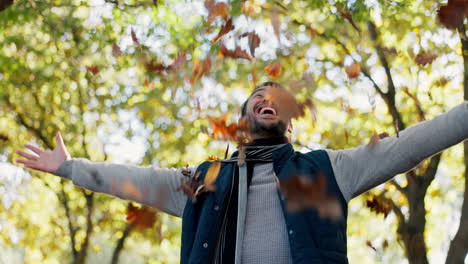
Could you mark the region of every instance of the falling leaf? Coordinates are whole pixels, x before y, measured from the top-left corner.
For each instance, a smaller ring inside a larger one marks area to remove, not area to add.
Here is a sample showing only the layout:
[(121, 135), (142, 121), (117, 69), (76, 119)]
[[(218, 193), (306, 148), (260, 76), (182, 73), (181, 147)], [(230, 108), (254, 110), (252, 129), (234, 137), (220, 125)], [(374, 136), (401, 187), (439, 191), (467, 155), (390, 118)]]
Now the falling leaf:
[(225, 115), (218, 118), (208, 117), (213, 130), (213, 137), (216, 139), (227, 140), (231, 140), (235, 141), (239, 143), (245, 143), (250, 141), (250, 136), (247, 122), (245, 118), (241, 118), (238, 123), (232, 123), (227, 126), (227, 116)]
[(134, 31), (133, 30), (132, 28), (131, 30), (131, 37), (133, 41), (133, 42), (136, 46), (140, 46), (140, 43)]
[(321, 217), (336, 220), (340, 219), (342, 215), (341, 207), (337, 199), (326, 191), (327, 187), (326, 177), (320, 173), (315, 179), (302, 175), (293, 175), (280, 181), (280, 189), (286, 199), (286, 206), (288, 211), (295, 212), (303, 210), (315, 208)]
[(227, 4), (228, 3), (221, 2), (215, 3), (215, 0), (206, 0), (205, 3), (205, 7), (207, 8), (208, 12), (208, 23), (211, 24), (214, 20), (216, 17), (220, 17), (224, 19), (226, 21), (228, 17), (229, 13), (229, 8)]
[(255, 57), (255, 50), (258, 46), (259, 47), (261, 41), (259, 36), (254, 32), (248, 32), (243, 34), (239, 37), (248, 37), (248, 41), (250, 52), (253, 57)]
[(382, 139), (389, 136), (390, 135), (386, 132), (380, 134), (374, 133), (373, 136), (371, 138), (369, 143), (367, 144), (370, 146), (374, 146)]
[(164, 64), (157, 62), (153, 60), (151, 60), (144, 63), (144, 66), (147, 71), (151, 73), (160, 73), (164, 72), (169, 68), (164, 65)]
[(349, 66), (345, 67), (345, 71), (349, 79), (357, 78), (361, 72), (361, 67), (359, 63), (353, 63)]
[(146, 229), (151, 228), (153, 227), (155, 222), (156, 222), (156, 211), (153, 210), (148, 207), (144, 206), (139, 208), (135, 206), (131, 203), (129, 203), (127, 209), (126, 214), (126, 218), (129, 223), (130, 223), (139, 230), (142, 231)]
[(386, 218), (389, 213), (392, 209), (393, 207), (393, 203), (388, 199), (382, 197), (378, 197), (374, 196), (370, 198), (366, 201), (366, 206), (371, 209), (371, 211), (384, 214), (384, 218)]
[(205, 188), (210, 191), (214, 191), (215, 189), (214, 183), (216, 180), (219, 174), (221, 167), (221, 162), (219, 161), (214, 161), (210, 166), (207, 171), (205, 176), (204, 181)]
[(280, 76), (282, 69), (280, 62), (274, 62), (268, 65), (264, 68), (265, 72), (269, 75), (269, 77), (273, 78), (277, 78)]
[(206, 57), (206, 59), (202, 61), (195, 60), (190, 81), (190, 83), (193, 85), (205, 75), (209, 74), (211, 67), (212, 64), (211, 61), (210, 57)]
[(448, 28), (452, 29), (456, 29), (463, 24), (464, 17), (468, 16), (468, 2), (461, 0), (449, 0), (447, 5), (442, 5), (437, 12), (438, 18), (441, 24)]
[(431, 64), (437, 57), (437, 55), (431, 52), (421, 52), (414, 58), (415, 62), (419, 65), (425, 66), (427, 64)]
[(217, 156), (213, 155), (209, 155), (211, 156), (208, 156), (207, 161), (215, 161), (220, 160)]
[(185, 51), (181, 53), (175, 58), (175, 59), (169, 67), (170, 70), (178, 70), (186, 61), (186, 55), (187, 55)]
[(99, 67), (95, 65), (90, 65), (92, 66), (86, 66), (86, 69), (94, 75), (98, 74), (100, 70), (99, 71)]
[(316, 37), (318, 33), (317, 30), (313, 29), (315, 28), (310, 27), (309, 29), (309, 33), (311, 37), (311, 39), (315, 38)]
[(272, 7), (270, 13), (270, 20), (275, 34), (279, 42), (280, 38), (280, 31), (281, 21), (279, 15), (279, 11), (276, 7)]
[(119, 46), (117, 45), (119, 44), (113, 43), (112, 48), (112, 55), (117, 58), (121, 56), (122, 52)]
[(266, 102), (273, 102), (278, 110), (285, 119), (298, 118), (304, 116), (305, 112), (305, 108), (308, 107), (313, 113), (315, 107), (310, 99), (308, 99), (301, 103), (296, 100), (294, 96), (290, 92), (285, 89), (278, 87), (272, 86), (265, 98)]
[(366, 243), (367, 246), (371, 248), (375, 251), (377, 251), (375, 247), (372, 245), (371, 241), (368, 240)]
[(146, 79), (145, 78), (144, 85), (145, 87), (149, 87), (149, 81)]
[(220, 52), (223, 57), (229, 57), (239, 59), (244, 59), (251, 60), (252, 58), (252, 56), (245, 51), (240, 48), (242, 47), (236, 46), (237, 47), (233, 50), (230, 50), (226, 47), (223, 45), (221, 45)]
[(232, 23), (232, 18), (230, 18), (221, 28), (221, 29), (217, 36), (212, 39), (212, 43), (217, 43), (220, 38), (231, 31), (235, 28), (233, 24)]

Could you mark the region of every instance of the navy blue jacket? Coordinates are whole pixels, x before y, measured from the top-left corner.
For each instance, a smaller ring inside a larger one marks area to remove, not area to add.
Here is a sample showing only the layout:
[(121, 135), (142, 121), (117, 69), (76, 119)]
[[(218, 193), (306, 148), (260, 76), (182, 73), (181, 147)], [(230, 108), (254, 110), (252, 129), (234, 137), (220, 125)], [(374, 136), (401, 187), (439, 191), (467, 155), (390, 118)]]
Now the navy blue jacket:
[[(286, 211), (285, 202), (281, 195), (278, 191), (289, 235), (289, 242), (292, 259), (294, 264), (348, 263), (347, 257), (346, 230), (347, 204), (338, 187), (328, 155), (324, 150), (318, 150), (303, 154), (295, 151), (289, 143), (273, 153), (273, 164), (275, 173), (281, 182), (295, 173), (316, 178), (319, 172), (327, 178), (327, 192), (337, 198), (341, 206), (343, 218), (337, 221), (319, 217), (317, 209), (309, 209), (293, 213)], [(186, 204), (183, 215), (181, 259), (181, 264), (210, 263), (216, 247), (219, 236), (219, 229), (225, 215), (226, 200), (233, 186), (233, 179), (235, 163), (222, 163), (220, 173), (215, 182), (217, 188), (215, 192), (202, 193), (194, 204), (190, 199)], [(202, 171), (199, 180), (202, 181), (211, 162), (206, 162), (197, 167), (197, 172)]]

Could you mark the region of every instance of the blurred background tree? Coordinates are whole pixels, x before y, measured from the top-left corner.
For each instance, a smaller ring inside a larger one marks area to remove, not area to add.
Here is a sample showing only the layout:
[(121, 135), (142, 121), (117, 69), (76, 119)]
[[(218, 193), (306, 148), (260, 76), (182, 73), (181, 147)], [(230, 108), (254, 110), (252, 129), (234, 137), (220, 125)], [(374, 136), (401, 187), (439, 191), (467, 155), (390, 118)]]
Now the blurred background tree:
[[(368, 143), (374, 133), (395, 134), (406, 127), (434, 116), (468, 99), (468, 43), (465, 32), (465, 5), (462, 0), (442, 1), (405, 0), (293, 1), (236, 0), (230, 1), (155, 0), (151, 1), (96, 0), (90, 1), (56, 0), (52, 1), (2, 1), (0, 8), (0, 228), (0, 263), (179, 263), (180, 220), (106, 195), (85, 191), (55, 176), (21, 169), (14, 161), (17, 157), (14, 150), (23, 148), (24, 143), (33, 142), (43, 148), (54, 148), (54, 132), (61, 131), (72, 157), (83, 157), (91, 160), (133, 164), (142, 166), (179, 167), (198, 164), (211, 155), (223, 156), (226, 143), (211, 139), (208, 117), (227, 114), (232, 122), (238, 117), (239, 106), (257, 83), (273, 79), (285, 85), (300, 98), (311, 98), (317, 110), (296, 121), (292, 140), (299, 151), (320, 148), (347, 148)], [(466, 189), (468, 143), (464, 143), (429, 159), (413, 170), (351, 201), (348, 228), (348, 254), (351, 263), (463, 263), (468, 248), (468, 201)], [(149, 220), (140, 223), (138, 217)]]

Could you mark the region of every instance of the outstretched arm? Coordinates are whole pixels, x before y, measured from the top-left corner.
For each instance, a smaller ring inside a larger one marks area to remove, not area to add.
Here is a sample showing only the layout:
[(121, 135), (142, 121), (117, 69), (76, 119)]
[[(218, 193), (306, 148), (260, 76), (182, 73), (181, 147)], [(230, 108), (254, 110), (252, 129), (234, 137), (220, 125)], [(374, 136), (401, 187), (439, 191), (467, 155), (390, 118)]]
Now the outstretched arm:
[(391, 179), (396, 175), (406, 172), (418, 165), (421, 161), (438, 153), (445, 149), (463, 141), (468, 138), (468, 102), (466, 101), (447, 112), (440, 115), (431, 120), (425, 121), (412, 126), (400, 132), (398, 137), (394, 136), (385, 138), (381, 140), (375, 145), (362, 145), (356, 148), (340, 150), (327, 150), (334, 172), (337, 182), (344, 196), (347, 201), (372, 188)]
[[(104, 162), (92, 162), (83, 158), (71, 158), (66, 149), (59, 132), (56, 136), (57, 146), (54, 150), (48, 150), (44, 151), (36, 147), (27, 144), (26, 147), (32, 150), (36, 155), (29, 154), (22, 151), (16, 151), (28, 160), (18, 160), (19, 163), (23, 163), (26, 167), (50, 173), (72, 180), (74, 184), (81, 186), (92, 191), (110, 194), (121, 198), (138, 202), (157, 208), (162, 211), (175, 216), (181, 217), (187, 198), (183, 192), (177, 190), (180, 186), (183, 178), (182, 169), (164, 169), (151, 166), (146, 167), (142, 167)], [(195, 168), (188, 168), (193, 175)]]

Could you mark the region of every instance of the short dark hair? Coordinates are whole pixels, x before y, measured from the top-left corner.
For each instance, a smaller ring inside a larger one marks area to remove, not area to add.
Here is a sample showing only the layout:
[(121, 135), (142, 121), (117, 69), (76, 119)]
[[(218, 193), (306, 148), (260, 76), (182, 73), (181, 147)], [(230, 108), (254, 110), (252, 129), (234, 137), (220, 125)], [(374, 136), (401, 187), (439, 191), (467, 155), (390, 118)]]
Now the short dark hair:
[(258, 85), (257, 85), (250, 95), (245, 101), (242, 105), (241, 108), (241, 117), (245, 116), (246, 114), (247, 108), (246, 110), (247, 103), (253, 93), (255, 93), (255, 91), (261, 88), (269, 86), (276, 87), (280, 87), (280, 88), (284, 87), (280, 84), (275, 82), (269, 81), (261, 83)]

